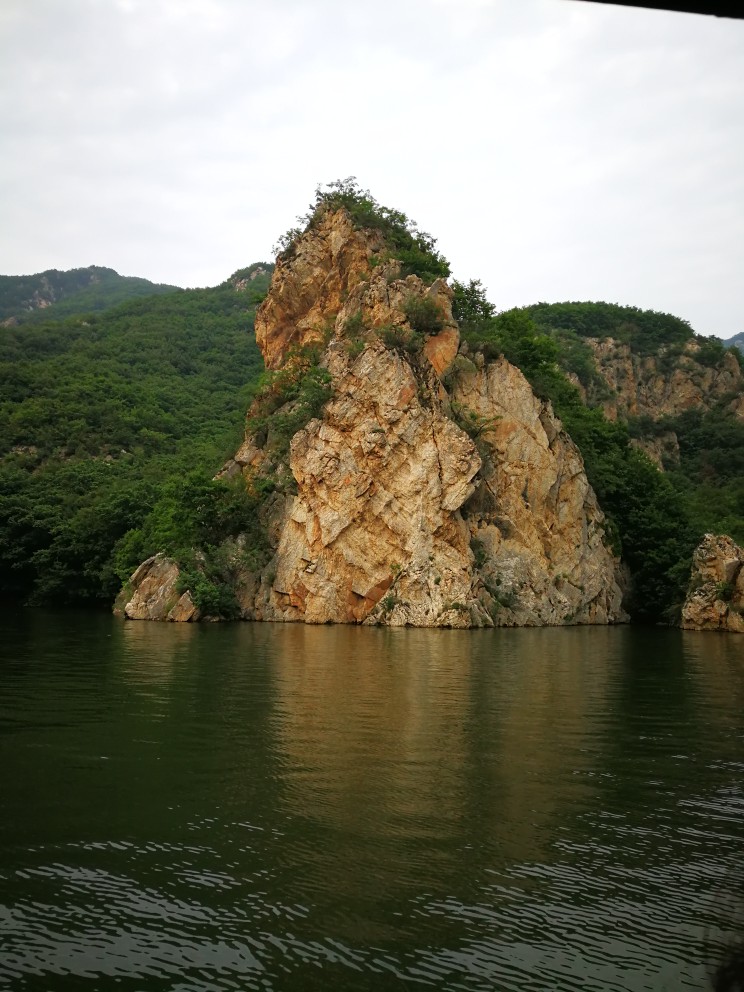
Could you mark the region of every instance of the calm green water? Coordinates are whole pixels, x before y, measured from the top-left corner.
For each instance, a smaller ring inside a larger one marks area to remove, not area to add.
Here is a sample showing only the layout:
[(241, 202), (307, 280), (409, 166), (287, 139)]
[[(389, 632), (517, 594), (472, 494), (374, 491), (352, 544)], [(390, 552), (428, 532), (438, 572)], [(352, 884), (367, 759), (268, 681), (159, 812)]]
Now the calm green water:
[(632, 629), (570, 629), (463, 632), (257, 625), (190, 626), (119, 622), (105, 615), (28, 612), (0, 615), (0, 987), (16, 990), (412, 990), (703, 990), (715, 955), (707, 946), (741, 923), (744, 903), (744, 637)]

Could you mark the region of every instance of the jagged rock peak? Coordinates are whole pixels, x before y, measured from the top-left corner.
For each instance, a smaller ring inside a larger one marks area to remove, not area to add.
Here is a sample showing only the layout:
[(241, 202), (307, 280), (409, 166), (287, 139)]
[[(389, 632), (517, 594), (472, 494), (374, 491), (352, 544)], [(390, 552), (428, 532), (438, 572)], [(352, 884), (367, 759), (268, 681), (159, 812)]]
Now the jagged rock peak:
[(438, 310), (442, 333), (434, 344), (428, 346), (427, 355), (440, 369), (455, 357), (460, 335), (451, 312), (451, 291), (443, 279), (437, 279), (428, 287), (415, 275), (400, 279), (401, 265), (388, 252), (383, 231), (358, 228), (347, 210), (339, 208), (320, 211), (318, 218), (276, 262), (268, 295), (257, 311), (255, 322), (256, 339), (267, 369), (279, 369), (291, 352), (312, 345), (323, 347), (333, 338), (348, 339), (365, 331), (406, 325), (409, 321), (406, 312), (406, 302), (417, 296), (429, 298)]
[[(581, 456), (547, 403), (536, 398), (523, 374), (503, 358), (486, 366), (459, 354), (459, 329), (452, 317), (452, 292), (444, 279), (421, 267), (427, 278), (405, 272), (382, 228), (363, 229), (347, 209), (325, 206), (278, 258), (267, 296), (256, 317), (256, 336), (270, 374), (266, 392), (258, 396), (249, 414), (245, 441), (222, 474), (243, 477), (251, 491), (268, 493), (260, 511), (269, 549), (263, 566), (236, 582), (236, 596), (244, 619), (321, 623), (332, 622), (441, 627), (624, 622), (618, 566), (604, 536), (604, 518), (587, 480)], [(167, 605), (172, 597), (149, 590), (136, 601), (136, 592), (124, 612), (129, 616), (153, 615), (147, 603)], [(442, 263), (424, 240), (421, 259)], [(302, 397), (308, 374), (314, 402)]]
[[(328, 210), (297, 241), (277, 264), (269, 293), (257, 319), (258, 338), (268, 364), (275, 368), (296, 348), (328, 343), (322, 360), (331, 376), (333, 394), (320, 415), (293, 436), (288, 461), (298, 494), (274, 512), (275, 557), (263, 576), (259, 593), (247, 609), (255, 619), (356, 622), (434, 626), (462, 626), (617, 622), (625, 620), (617, 565), (605, 541), (602, 514), (586, 478), (581, 457), (547, 404), (537, 399), (523, 375), (504, 359), (479, 369), (458, 353), (459, 331), (451, 313), (451, 290), (441, 278), (428, 285), (414, 275), (400, 280), (400, 263), (389, 257), (380, 231), (358, 230), (346, 210)], [(231, 467), (253, 481), (267, 470), (267, 446), (249, 432)], [(408, 346), (413, 300), (431, 300), (440, 318), (417, 350)], [(477, 434), (478, 446), (457, 420)]]

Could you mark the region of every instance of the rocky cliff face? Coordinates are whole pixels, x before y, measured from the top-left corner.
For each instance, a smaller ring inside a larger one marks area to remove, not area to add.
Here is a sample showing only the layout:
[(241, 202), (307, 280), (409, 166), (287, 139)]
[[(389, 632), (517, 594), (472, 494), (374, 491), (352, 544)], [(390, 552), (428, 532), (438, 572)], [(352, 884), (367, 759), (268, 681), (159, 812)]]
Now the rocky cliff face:
[[(268, 369), (279, 369), (308, 344), (322, 349), (321, 363), (330, 378), (331, 394), (320, 414), (292, 436), (287, 466), (279, 463), (269, 434), (251, 434), (222, 472), (229, 476), (243, 475), (248, 486), (257, 488), (269, 474), (283, 481), (262, 509), (272, 557), (259, 574), (244, 576), (237, 593), (245, 619), (455, 627), (623, 622), (618, 566), (605, 540), (602, 513), (586, 478), (581, 457), (547, 404), (537, 399), (521, 373), (503, 359), (480, 368), (458, 353), (459, 333), (451, 313), (451, 291), (441, 279), (427, 287), (417, 276), (400, 277), (400, 264), (387, 256), (381, 233), (356, 230), (346, 211), (325, 212), (274, 270), (270, 292), (256, 317), (256, 334)], [(152, 562), (132, 576), (133, 594), (124, 607), (125, 615), (176, 619), (169, 597), (142, 585), (152, 578)]]
[(694, 554), (689, 588), (682, 612), (682, 627), (686, 629), (723, 630), (744, 633), (744, 550), (727, 536), (706, 534)]
[[(655, 420), (663, 416), (676, 416), (691, 408), (708, 409), (717, 401), (735, 393), (741, 394), (744, 384), (744, 378), (734, 355), (726, 354), (720, 367), (708, 367), (695, 359), (700, 346), (696, 341), (689, 341), (680, 355), (666, 362), (664, 355), (642, 356), (632, 352), (629, 346), (608, 338), (603, 340), (588, 338), (587, 342), (593, 351), (597, 369), (613, 395), (603, 403), (605, 414), (610, 418), (646, 415)], [(744, 408), (740, 398), (731, 401), (738, 416), (744, 416)]]
[(604, 518), (587, 478), (579, 451), (563, 430), (548, 403), (538, 400), (521, 372), (503, 359), (475, 371), (459, 371), (453, 381), (452, 400), (487, 426), (482, 435), (484, 459), (476, 491), (464, 508), (481, 576), (498, 611), (497, 619), (500, 624), (611, 623), (623, 617), (614, 560), (605, 543)]
[(341, 348), (329, 348), (328, 361), (334, 384), (334, 397), (326, 406), (322, 419), (314, 419), (292, 439), (290, 465), (299, 493), (288, 508), (274, 562), (271, 585), (265, 582), (254, 613), (259, 619), (356, 622), (372, 619), (398, 624), (467, 626), (488, 621), (478, 601), (467, 529), (458, 510), (474, 490), (472, 481), (481, 463), (472, 441), (433, 404), (427, 404), (410, 364), (400, 355), (375, 342), (350, 362)]
[(339, 323), (338, 318), (351, 291), (358, 300), (360, 287), (370, 277), (370, 260), (383, 250), (383, 240), (380, 232), (356, 231), (350, 217), (344, 211), (325, 217), (316, 229), (308, 231), (297, 243), (289, 259), (278, 259), (275, 269), (270, 292), (256, 314), (255, 325), (256, 338), (267, 369), (277, 369), (282, 365), (290, 349), (313, 343), (323, 343)]
[(196, 621), (200, 619), (199, 610), (195, 607), (188, 589), (182, 593), (177, 591), (179, 572), (178, 565), (161, 554), (145, 560), (132, 575), (128, 587), (122, 590), (114, 609), (115, 614), (123, 616), (128, 619), (153, 620), (164, 620), (181, 622)]

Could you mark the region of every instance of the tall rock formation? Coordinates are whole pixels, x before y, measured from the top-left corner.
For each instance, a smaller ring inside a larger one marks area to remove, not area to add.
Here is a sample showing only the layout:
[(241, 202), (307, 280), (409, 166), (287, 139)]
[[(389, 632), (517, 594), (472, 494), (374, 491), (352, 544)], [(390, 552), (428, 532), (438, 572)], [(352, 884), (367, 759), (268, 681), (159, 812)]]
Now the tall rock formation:
[[(602, 513), (586, 477), (581, 456), (547, 403), (536, 398), (521, 372), (503, 359), (479, 367), (459, 352), (459, 332), (451, 312), (451, 290), (441, 278), (428, 285), (415, 275), (403, 277), (379, 230), (358, 230), (347, 211), (325, 209), (276, 264), (269, 293), (256, 315), (256, 336), (267, 366), (277, 376), (249, 414), (246, 441), (222, 472), (227, 477), (242, 475), (252, 491), (273, 490), (261, 510), (272, 558), (257, 574), (244, 574), (236, 589), (244, 619), (454, 627), (624, 622), (618, 567), (605, 538)], [(298, 379), (315, 359), (323, 371), (329, 397), (313, 418), (293, 432), (287, 457), (278, 426), (294, 421), (303, 400), (296, 393), (281, 406), (280, 383)], [(127, 616), (153, 615), (150, 606), (137, 606), (137, 588), (123, 610)], [(273, 413), (258, 424), (268, 398), (273, 400)], [(150, 588), (145, 601), (156, 604), (158, 597)], [(161, 619), (178, 619), (172, 608)]]

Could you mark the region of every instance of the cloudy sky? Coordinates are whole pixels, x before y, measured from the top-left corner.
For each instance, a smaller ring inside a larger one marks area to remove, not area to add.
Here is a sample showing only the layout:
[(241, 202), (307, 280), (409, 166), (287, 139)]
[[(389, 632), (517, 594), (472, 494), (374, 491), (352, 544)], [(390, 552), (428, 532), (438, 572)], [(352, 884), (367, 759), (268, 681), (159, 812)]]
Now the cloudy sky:
[(699, 333), (727, 337), (744, 329), (744, 22), (563, 0), (176, 0), (2, 0), (0, 7), (0, 273), (18, 274), (96, 264), (182, 286), (215, 285), (241, 266), (269, 258), (276, 239), (305, 210), (318, 183), (353, 175), (381, 202), (404, 211), (435, 237), (459, 279), (481, 278), (498, 308), (544, 301), (598, 299), (671, 312), (688, 319)]

